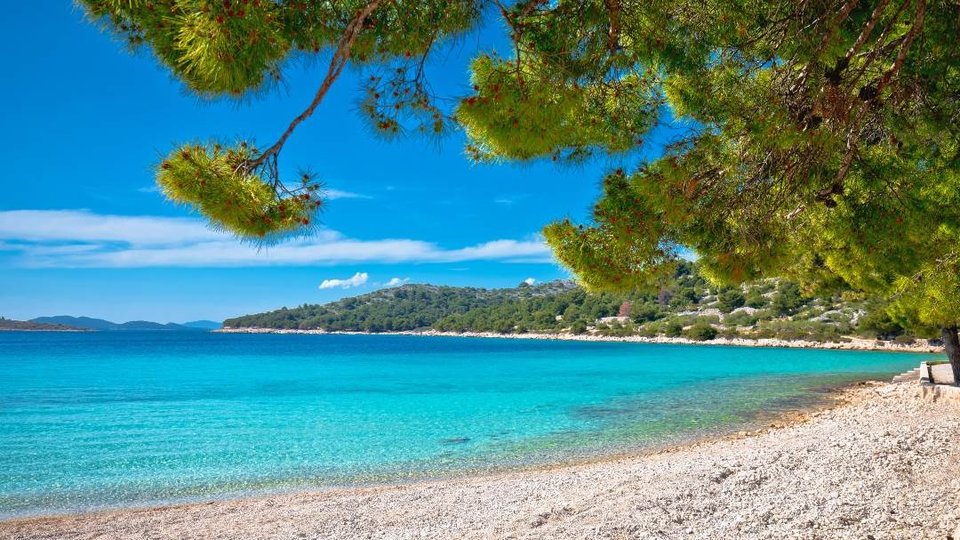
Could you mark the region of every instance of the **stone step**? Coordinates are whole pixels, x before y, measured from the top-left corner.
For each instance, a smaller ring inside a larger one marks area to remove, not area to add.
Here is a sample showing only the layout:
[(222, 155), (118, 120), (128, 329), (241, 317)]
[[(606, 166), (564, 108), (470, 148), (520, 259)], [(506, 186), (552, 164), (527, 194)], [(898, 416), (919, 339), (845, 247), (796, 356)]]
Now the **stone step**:
[(922, 377), (921, 373), (921, 369), (918, 367), (893, 377), (892, 382), (896, 383), (903, 382), (916, 382)]

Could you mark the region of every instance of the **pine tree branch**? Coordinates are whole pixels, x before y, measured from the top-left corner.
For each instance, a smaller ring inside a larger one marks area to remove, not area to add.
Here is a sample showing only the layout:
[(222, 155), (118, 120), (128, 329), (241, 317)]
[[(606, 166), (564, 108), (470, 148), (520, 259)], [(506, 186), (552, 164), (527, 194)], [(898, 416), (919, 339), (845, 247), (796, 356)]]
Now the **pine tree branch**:
[(352, 47), (363, 27), (364, 23), (384, 0), (371, 0), (349, 23), (339, 41), (337, 47), (331, 60), (325, 77), (308, 107), (292, 121), (277, 141), (249, 164), (251, 170), (261, 166), (268, 158), (275, 157), (280, 151), (287, 140), (298, 126), (312, 115), (323, 99), (327, 92), (346, 66), (351, 54)]
[(609, 13), (610, 21), (608, 36), (607, 46), (610, 52), (615, 52), (619, 47), (619, 40), (621, 28), (620, 13), (621, 15), (621, 8), (619, 0), (605, 0), (605, 4)]
[[(836, 178), (828, 193), (821, 191), (821, 196), (829, 197), (833, 194), (839, 194), (842, 190), (842, 186), (857, 152), (859, 138), (862, 131), (862, 124), (870, 104), (874, 100), (880, 97), (895, 75), (899, 73), (906, 58), (907, 53), (913, 41), (923, 26), (926, 8), (926, 0), (919, 0), (914, 22), (906, 36), (891, 67), (879, 79), (872, 94), (861, 104), (848, 136), (846, 151)], [(863, 96), (863, 90), (874, 85), (869, 85), (860, 91)]]

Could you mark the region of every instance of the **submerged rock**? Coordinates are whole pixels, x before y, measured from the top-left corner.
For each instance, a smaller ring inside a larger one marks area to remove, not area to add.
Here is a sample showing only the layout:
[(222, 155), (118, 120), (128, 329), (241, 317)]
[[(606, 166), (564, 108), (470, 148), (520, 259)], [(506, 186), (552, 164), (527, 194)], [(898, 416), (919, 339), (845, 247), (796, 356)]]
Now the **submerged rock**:
[(449, 445), (456, 444), (463, 444), (468, 442), (472, 439), (469, 437), (454, 437), (450, 438), (441, 439), (441, 444), (445, 444)]

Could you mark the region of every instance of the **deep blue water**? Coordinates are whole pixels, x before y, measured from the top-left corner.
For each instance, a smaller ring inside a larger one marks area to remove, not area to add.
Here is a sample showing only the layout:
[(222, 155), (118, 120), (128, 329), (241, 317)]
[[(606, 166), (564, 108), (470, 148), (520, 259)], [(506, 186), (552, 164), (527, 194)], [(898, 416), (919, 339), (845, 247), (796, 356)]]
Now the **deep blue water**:
[(193, 333), (0, 333), (0, 517), (230, 496), (255, 492), (406, 480), (475, 470), (536, 464), (656, 446), (749, 425), (761, 415), (806, 406), (828, 387), (857, 380), (889, 376), (915, 366), (921, 356), (895, 353), (401, 336), (248, 335)]

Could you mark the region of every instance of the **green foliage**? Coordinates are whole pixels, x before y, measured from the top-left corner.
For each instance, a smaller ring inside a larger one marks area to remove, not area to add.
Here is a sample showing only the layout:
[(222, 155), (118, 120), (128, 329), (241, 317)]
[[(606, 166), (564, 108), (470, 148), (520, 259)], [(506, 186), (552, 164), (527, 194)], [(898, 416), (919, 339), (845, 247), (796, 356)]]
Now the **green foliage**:
[[(665, 289), (695, 291), (692, 313), (688, 304), (672, 308), (659, 304), (657, 295), (644, 292), (616, 293), (591, 293), (567, 281), (530, 285), (523, 283), (512, 289), (481, 289), (412, 285), (382, 290), (320, 306), (310, 305), (225, 320), (225, 326), (379, 332), (433, 329), (448, 332), (537, 333), (598, 334), (608, 336), (687, 337), (691, 339), (705, 339), (707, 327), (713, 329), (716, 337), (772, 338), (817, 341), (843, 341), (853, 334), (878, 336), (875, 320), (890, 321), (883, 306), (865, 302), (856, 295), (838, 294), (806, 302), (791, 316), (781, 315), (772, 309), (757, 310), (753, 315), (744, 310), (719, 316), (705, 311), (713, 308), (705, 300), (709, 292), (697, 266), (690, 263), (680, 263), (677, 272), (663, 283)], [(747, 290), (776, 290), (786, 298), (796, 298), (796, 284), (767, 280), (751, 284)], [(600, 319), (616, 316), (625, 301), (631, 305), (630, 322), (601, 323)], [(860, 319), (860, 327), (850, 324), (854, 314), (865, 310), (870, 314)]]
[(707, 341), (715, 339), (717, 336), (717, 330), (709, 324), (705, 323), (698, 323), (683, 331), (683, 336), (695, 341)]
[[(133, 47), (149, 46), (159, 60), (192, 89), (204, 95), (235, 95), (258, 90), (270, 79), (279, 79), (284, 61), (290, 54), (317, 54), (340, 41), (350, 22), (367, 3), (363, 0), (342, 0), (330, 2), (277, 2), (265, 0), (152, 0), (148, 2), (120, 0), (79, 0), (90, 16), (121, 36)], [(422, 56), (437, 39), (458, 35), (475, 25), (479, 16), (479, 4), (471, 1), (381, 2), (371, 14), (352, 48), (353, 61), (363, 64)]]
[(664, 324), (661, 328), (662, 333), (667, 337), (680, 337), (683, 332), (683, 325), (676, 321), (669, 321)]
[(737, 287), (729, 287), (721, 290), (717, 296), (717, 306), (720, 311), (724, 313), (728, 313), (742, 306), (747, 302), (741, 290)]
[(674, 291), (669, 304), (672, 308), (679, 309), (685, 309), (693, 307), (701, 300), (701, 296), (696, 288), (686, 285), (681, 285), (674, 290)]
[(744, 336), (746, 337), (759, 338), (772, 338), (790, 341), (837, 342), (847, 341), (849, 339), (836, 326), (828, 323), (813, 321), (775, 319), (761, 322), (756, 330)]
[[(607, 290), (620, 292), (653, 288), (674, 272), (677, 255), (676, 250), (662, 242), (652, 241), (665, 233), (657, 226), (656, 211), (653, 207), (643, 208), (641, 200), (634, 196), (629, 188), (627, 178), (621, 169), (605, 177), (604, 185), (610, 195), (602, 200), (593, 211), (596, 219), (603, 220), (603, 226), (588, 228), (578, 227), (567, 221), (552, 224), (544, 229), (544, 236), (553, 248), (558, 259), (577, 273), (582, 284), (589, 290)], [(628, 239), (639, 235), (647, 237), (650, 241), (641, 245), (626, 243)], [(638, 227), (635, 220), (640, 220), (645, 227)]]
[(933, 334), (935, 328), (948, 328), (960, 325), (960, 312), (956, 302), (960, 295), (960, 265), (955, 254), (950, 254), (943, 259), (925, 263), (915, 276), (900, 276), (895, 283), (896, 293), (889, 309), (895, 318), (922, 334)]
[[(376, 332), (403, 331), (429, 328), (445, 317), (490, 305), (502, 299), (503, 295), (481, 289), (462, 289), (421, 285), (407, 285), (402, 287), (382, 290), (359, 297), (348, 298), (325, 305), (306, 305), (292, 309), (282, 309), (265, 313), (234, 318), (223, 321), (226, 327), (255, 327), (289, 329), (321, 329), (329, 331), (355, 331)], [(515, 323), (508, 321), (510, 332)], [(500, 331), (502, 327), (497, 327), (494, 331)]]
[(282, 20), (274, 2), (215, 2), (160, 0), (149, 2), (131, 2), (119, 0), (81, 0), (90, 15), (106, 23), (128, 40), (131, 46), (150, 45), (157, 57), (194, 91), (206, 95), (229, 94), (238, 95), (251, 89), (259, 89), (269, 77), (278, 77), (280, 63), (291, 47), (290, 37), (285, 34)]
[(717, 337), (731, 340), (735, 339), (739, 339), (743, 337), (740, 332), (736, 328), (728, 327), (724, 327), (717, 331)]
[(601, 325), (597, 327), (598, 334), (603, 336), (618, 337), (622, 337), (631, 336), (636, 334), (636, 327), (631, 323), (626, 323), (622, 324), (616, 322), (609, 325)]
[(631, 73), (605, 85), (582, 85), (566, 73), (554, 71), (542, 56), (521, 54), (520, 59), (508, 60), (489, 55), (482, 55), (473, 62), (471, 69), (475, 94), (462, 101), (456, 111), (456, 116), (472, 142), (466, 149), (475, 160), (508, 159), (524, 160), (568, 149), (581, 153), (594, 146), (609, 152), (623, 152), (634, 147), (638, 138), (655, 123), (660, 102), (649, 80)]
[(902, 345), (911, 345), (915, 344), (917, 340), (913, 336), (903, 335), (899, 335), (894, 338), (894, 343)]
[(745, 306), (756, 309), (760, 309), (767, 306), (767, 299), (763, 295), (759, 287), (751, 287), (745, 297)]
[(664, 316), (664, 312), (660, 305), (653, 301), (642, 303), (634, 303), (631, 307), (630, 316), (634, 322), (642, 324), (641, 323), (658, 320)]
[(162, 191), (170, 200), (187, 205), (209, 218), (214, 226), (234, 232), (242, 236), (263, 241), (275, 236), (305, 230), (312, 222), (316, 211), (321, 205), (317, 185), (310, 182), (306, 176), (300, 189), (280, 191), (277, 186), (264, 181), (260, 175), (249, 167), (250, 160), (257, 154), (257, 150), (244, 141), (226, 149), (219, 144), (201, 145), (197, 144), (185, 145), (175, 150), (157, 168), (157, 181)]
[(788, 315), (793, 313), (801, 307), (807, 304), (808, 299), (803, 296), (797, 283), (789, 281), (781, 281), (778, 285), (775, 293), (772, 298), (771, 307), (774, 311), (780, 315)]
[(728, 325), (749, 327), (747, 326), (753, 326), (760, 319), (756, 315), (752, 315), (745, 311), (740, 311), (725, 316), (723, 320), (724, 324)]

